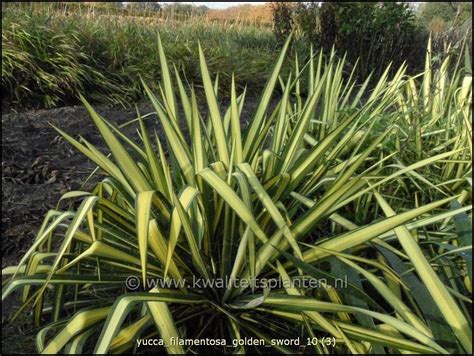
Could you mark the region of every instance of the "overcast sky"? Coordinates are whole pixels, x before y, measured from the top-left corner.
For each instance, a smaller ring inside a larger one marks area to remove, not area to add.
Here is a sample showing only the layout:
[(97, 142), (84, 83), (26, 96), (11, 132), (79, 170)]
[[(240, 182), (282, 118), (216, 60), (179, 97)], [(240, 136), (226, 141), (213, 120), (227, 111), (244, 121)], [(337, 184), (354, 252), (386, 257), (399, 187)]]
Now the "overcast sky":
[(266, 2), (260, 2), (256, 1), (254, 2), (183, 2), (186, 3), (191, 3), (199, 6), (200, 5), (204, 5), (212, 9), (220, 9), (243, 4), (262, 4)]

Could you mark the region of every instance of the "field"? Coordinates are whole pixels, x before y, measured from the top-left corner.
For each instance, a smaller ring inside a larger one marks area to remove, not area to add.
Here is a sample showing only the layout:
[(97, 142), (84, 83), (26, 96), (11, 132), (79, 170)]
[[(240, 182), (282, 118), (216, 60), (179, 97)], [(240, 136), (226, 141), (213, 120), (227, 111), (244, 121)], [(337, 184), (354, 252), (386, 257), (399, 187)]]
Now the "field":
[(329, 354), (472, 353), (472, 75), (470, 38), (466, 36), (443, 52), (434, 51), (431, 38), (425, 43), (423, 67), (416, 72), (407, 65), (389, 66), (362, 79), (357, 65), (335, 51), (319, 51), (300, 30), (292, 30), (282, 43), (269, 20), (268, 8), (199, 12), (184, 15), (171, 6), (152, 11), (149, 7), (119, 8), (103, 5), (26, 3), (2, 7), (2, 353), (226, 353)]

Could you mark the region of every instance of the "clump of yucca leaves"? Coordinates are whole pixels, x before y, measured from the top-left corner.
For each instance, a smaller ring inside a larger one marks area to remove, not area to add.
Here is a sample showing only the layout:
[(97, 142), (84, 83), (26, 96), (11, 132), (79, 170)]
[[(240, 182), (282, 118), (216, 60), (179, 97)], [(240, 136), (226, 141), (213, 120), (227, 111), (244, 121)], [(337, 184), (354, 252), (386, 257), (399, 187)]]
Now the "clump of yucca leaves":
[[(91, 343), (97, 353), (134, 351), (137, 338), (224, 338), (228, 340), (245, 338), (284, 339), (331, 336), (337, 341), (334, 349), (322, 345), (306, 346), (311, 353), (423, 353), (472, 352), (470, 306), (472, 272), (470, 222), (471, 162), (471, 75), (459, 67), (451, 78), (447, 72), (432, 73), (429, 56), (420, 91), (415, 77), (406, 76), (404, 66), (390, 79), (387, 70), (370, 93), (366, 92), (368, 80), (360, 85), (342, 78), (344, 60), (314, 54), (302, 68), (297, 64), (287, 78), (280, 75), (289, 45), (289, 38), (276, 62), (249, 125), (241, 132), (241, 115), (246, 97), (232, 85), (229, 108), (221, 112), (217, 82), (212, 81), (203, 52), (199, 47), (199, 59), (207, 110), (204, 116), (198, 109), (198, 99), (193, 88), (185, 86), (177, 71), (171, 73), (161, 44), (158, 40), (162, 78), (158, 97), (143, 83), (165, 135), (150, 132), (143, 116), (137, 115), (141, 144), (131, 141), (82, 99), (111, 153), (107, 156), (83, 138), (78, 140), (58, 129), (65, 139), (100, 167), (107, 175), (91, 192), (75, 191), (65, 194), (59, 202), (70, 202), (67, 209), (50, 210), (32, 246), (17, 266), (2, 270), (9, 279), (2, 298), (19, 289), (22, 303), (19, 313), (31, 309), (36, 324), (46, 324), (35, 339), (39, 353), (79, 353)], [(221, 288), (146, 289), (140, 292), (127, 291), (123, 282), (129, 274), (145, 278), (206, 279), (280, 278), (285, 281), (306, 276), (325, 280), (324, 288), (304, 289), (289, 286), (279, 289)], [(269, 352), (265, 347), (211, 348), (206, 351)], [(203, 349), (168, 345), (167, 353), (197, 352)], [(293, 347), (274, 346), (274, 351), (288, 353), (299, 351)], [(283, 93), (272, 105), (272, 94), (279, 84)], [(342, 288), (333, 281), (348, 276), (348, 287)], [(306, 77), (308, 97), (301, 95), (302, 77)], [(407, 140), (416, 137), (414, 146)], [(416, 147), (414, 154), (405, 151)]]

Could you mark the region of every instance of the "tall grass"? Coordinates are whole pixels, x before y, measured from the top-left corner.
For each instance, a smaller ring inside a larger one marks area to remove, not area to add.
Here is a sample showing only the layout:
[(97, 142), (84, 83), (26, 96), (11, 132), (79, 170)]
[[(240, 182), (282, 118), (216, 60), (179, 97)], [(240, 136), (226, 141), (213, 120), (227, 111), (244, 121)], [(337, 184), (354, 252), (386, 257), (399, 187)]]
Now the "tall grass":
[(78, 93), (88, 92), (91, 100), (98, 102), (130, 104), (144, 96), (140, 83), (140, 77), (154, 84), (159, 78), (159, 56), (156, 43), (157, 33), (161, 33), (168, 55), (185, 79), (199, 85), (199, 69), (196, 61), (198, 40), (208, 52), (209, 68), (220, 75), (220, 84), (222, 89), (230, 89), (232, 72), (240, 73), (236, 80), (238, 87), (248, 86), (249, 91), (254, 92), (261, 89), (273, 58), (278, 51), (271, 30), (241, 23), (232, 24), (203, 21), (201, 17), (193, 17), (183, 20), (147, 16), (122, 16), (94, 13), (76, 8), (65, 11), (47, 4), (36, 4), (29, 6), (7, 6), (2, 19), (2, 98), (17, 104), (51, 107), (62, 104), (69, 104), (78, 100)]
[[(137, 338), (163, 338), (167, 353), (202, 352), (269, 352), (265, 346), (217, 347), (187, 347), (169, 342), (171, 337), (191, 339), (225, 339), (228, 344), (249, 337), (262, 339), (276, 352), (295, 353), (299, 348), (270, 342), (299, 337), (302, 344), (327, 336), (335, 344), (308, 343), (305, 350), (314, 353), (471, 353), (472, 234), (469, 229), (472, 206), (472, 149), (470, 144), (472, 76), (460, 65), (453, 72), (433, 69), (428, 54), (425, 71), (417, 77), (407, 75), (403, 66), (393, 76), (383, 73), (372, 90), (343, 76), (344, 61), (333, 54), (310, 56), (310, 61), (286, 74), (281, 72), (288, 50), (289, 38), (273, 66), (250, 124), (242, 130), (240, 123), (246, 96), (232, 81), (230, 92), (218, 90), (215, 73), (210, 68), (206, 50), (196, 50), (207, 111), (201, 114), (195, 88), (185, 82), (159, 41), (157, 48), (162, 73), (156, 92), (142, 81), (163, 133), (159, 135), (149, 122), (151, 115), (136, 114), (141, 143), (132, 142), (82, 98), (110, 153), (105, 155), (84, 138), (77, 139), (55, 127), (62, 136), (107, 174), (91, 191), (68, 192), (47, 215), (37, 237), (19, 264), (1, 271), (7, 279), (2, 299), (19, 290), (22, 304), (19, 312), (28, 312), (41, 329), (36, 338), (37, 351), (44, 353), (117, 352), (137, 351)], [(204, 287), (190, 283), (197, 277), (212, 281), (222, 277), (231, 281), (280, 278), (285, 284), (275, 287), (228, 284)], [(148, 287), (149, 278), (187, 280), (182, 287)], [(318, 289), (288, 283), (306, 277), (323, 281)], [(125, 278), (131, 275), (144, 286), (138, 292), (125, 288)], [(277, 87), (283, 94), (274, 106), (269, 104)], [(221, 112), (218, 103), (225, 96), (230, 105)], [(336, 282), (347, 277), (347, 286)]]

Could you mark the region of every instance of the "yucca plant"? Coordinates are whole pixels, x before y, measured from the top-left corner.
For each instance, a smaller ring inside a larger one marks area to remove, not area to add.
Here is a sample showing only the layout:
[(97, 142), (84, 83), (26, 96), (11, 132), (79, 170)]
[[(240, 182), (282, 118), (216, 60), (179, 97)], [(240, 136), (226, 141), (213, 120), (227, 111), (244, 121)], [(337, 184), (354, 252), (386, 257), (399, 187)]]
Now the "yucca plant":
[(397, 144), (397, 149), (407, 149), (407, 155), (400, 160), (410, 159), (409, 155), (413, 154), (417, 159), (449, 149), (458, 151), (442, 162), (438, 172), (433, 172), (432, 168), (423, 172), (425, 178), (440, 176), (439, 186), (434, 188), (447, 190), (451, 193), (460, 193), (463, 189), (472, 185), (472, 144), (471, 140), (472, 132), (471, 110), (472, 102), (472, 74), (471, 61), (465, 37), (461, 46), (466, 54), (457, 58), (448, 53), (438, 69), (434, 71), (431, 49), (431, 39), (429, 40), (424, 71), (419, 78), (409, 78), (403, 90), (398, 97), (399, 109), (403, 115), (400, 125), (402, 133)]
[[(160, 39), (158, 43), (162, 78), (157, 96), (142, 82), (160, 123), (161, 130), (150, 130), (150, 115), (137, 117), (141, 142), (133, 142), (82, 99), (111, 154), (103, 153), (84, 138), (77, 139), (55, 128), (67, 141), (95, 163), (107, 175), (90, 191), (69, 191), (47, 215), (34, 242), (17, 266), (2, 270), (8, 280), (3, 289), (2, 299), (19, 290), (22, 303), (19, 313), (31, 310), (35, 323), (44, 326), (36, 336), (36, 346), (40, 353), (121, 352), (140, 351), (137, 339), (161, 338), (168, 353), (203, 352), (269, 352), (262, 344), (247, 345), (248, 337), (264, 342), (276, 352), (331, 353), (425, 353), (472, 352), (468, 293), (472, 276), (467, 232), (460, 227), (469, 222), (466, 196), (434, 194), (433, 201), (422, 203), (406, 189), (405, 177), (413, 177), (421, 185), (427, 184), (415, 171), (450, 158), (461, 150), (441, 150), (394, 170), (392, 165), (401, 152), (387, 150), (386, 142), (398, 138), (401, 116), (396, 103), (410, 79), (402, 66), (391, 79), (387, 70), (370, 93), (366, 92), (368, 80), (361, 85), (343, 78), (344, 59), (312, 53), (309, 61), (285, 77), (280, 74), (292, 38), (288, 39), (277, 60), (252, 117), (244, 131), (241, 124), (246, 91), (239, 95), (233, 78), (229, 107), (221, 109), (217, 81), (211, 78), (202, 48), (198, 48), (206, 111), (201, 113), (195, 88), (184, 84), (177, 69), (170, 70)], [(171, 339), (223, 340), (226, 345), (186, 346)], [(296, 284), (304, 277), (319, 281), (317, 288)], [(186, 281), (180, 285), (150, 284), (150, 280)], [(276, 286), (256, 282), (266, 279), (282, 282)], [(433, 257), (434, 246), (443, 246), (444, 253)], [(279, 84), (283, 95), (271, 99)], [(307, 97), (301, 94), (305, 76)], [(216, 282), (209, 286), (195, 280)], [(462, 281), (451, 272), (462, 273)]]

